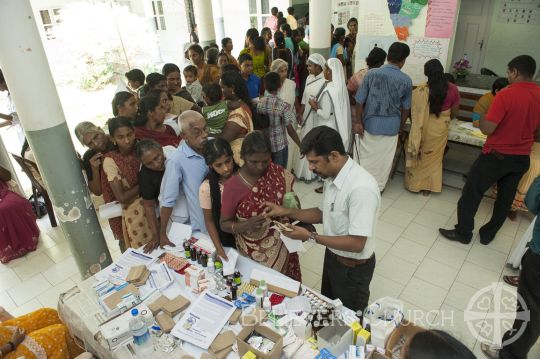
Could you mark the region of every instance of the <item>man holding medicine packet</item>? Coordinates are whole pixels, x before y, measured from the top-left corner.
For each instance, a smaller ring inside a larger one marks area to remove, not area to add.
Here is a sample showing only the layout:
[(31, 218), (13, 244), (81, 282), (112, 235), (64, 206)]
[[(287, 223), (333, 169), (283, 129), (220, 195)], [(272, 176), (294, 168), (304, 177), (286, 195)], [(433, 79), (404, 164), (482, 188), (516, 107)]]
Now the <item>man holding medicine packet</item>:
[(367, 308), (370, 293), (369, 287), (374, 271), (376, 261), (374, 252), (375, 244), (375, 228), (381, 200), (377, 182), (370, 174), (347, 155), (340, 135), (337, 131), (326, 126), (319, 126), (308, 132), (301, 142), (300, 152), (308, 161), (310, 170), (315, 174), (325, 179), (322, 204), (317, 208), (302, 209), (284, 208), (272, 203), (266, 203), (265, 217), (286, 217), (306, 223), (323, 223), (323, 235), (298, 226), (292, 226), (290, 231), (284, 231), (283, 234), (295, 240), (312, 241), (326, 247), (322, 278), (321, 293), (331, 299), (340, 299), (343, 305), (358, 312)]

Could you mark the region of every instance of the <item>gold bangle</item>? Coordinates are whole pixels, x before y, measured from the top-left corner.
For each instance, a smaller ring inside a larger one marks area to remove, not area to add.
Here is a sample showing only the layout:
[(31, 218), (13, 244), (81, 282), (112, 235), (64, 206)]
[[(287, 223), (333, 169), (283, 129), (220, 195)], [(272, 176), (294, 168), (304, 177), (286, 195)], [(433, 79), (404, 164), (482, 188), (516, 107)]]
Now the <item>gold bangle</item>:
[(235, 235), (236, 235), (235, 228), (236, 221), (233, 221), (232, 224), (232, 234)]

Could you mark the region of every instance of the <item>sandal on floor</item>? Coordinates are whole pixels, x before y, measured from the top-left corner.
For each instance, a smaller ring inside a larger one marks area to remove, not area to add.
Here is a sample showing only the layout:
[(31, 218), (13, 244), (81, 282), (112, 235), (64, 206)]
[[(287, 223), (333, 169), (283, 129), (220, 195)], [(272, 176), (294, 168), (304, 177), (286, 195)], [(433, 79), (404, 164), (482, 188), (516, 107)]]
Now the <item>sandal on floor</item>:
[(517, 287), (518, 287), (519, 283), (519, 276), (504, 275), (503, 278), (504, 282), (512, 286)]

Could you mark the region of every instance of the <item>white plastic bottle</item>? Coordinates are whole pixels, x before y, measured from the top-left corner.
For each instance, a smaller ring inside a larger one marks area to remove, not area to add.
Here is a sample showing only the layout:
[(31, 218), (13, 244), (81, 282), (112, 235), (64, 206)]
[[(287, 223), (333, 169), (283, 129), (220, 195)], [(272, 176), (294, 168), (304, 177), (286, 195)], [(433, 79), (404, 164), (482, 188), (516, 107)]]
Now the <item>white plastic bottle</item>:
[(143, 317), (139, 315), (139, 310), (135, 308), (131, 310), (132, 317), (129, 324), (130, 329), (133, 337), (133, 341), (135, 345), (137, 356), (141, 358), (145, 355), (153, 353), (153, 347), (151, 338), (146, 322)]
[(213, 273), (215, 272), (215, 268), (214, 261), (211, 256), (210, 258), (209, 256), (207, 264), (207, 269), (208, 273), (214, 274)]
[(267, 297), (268, 295), (268, 290), (267, 285), (265, 280), (260, 280), (259, 284), (259, 288), (262, 289), (263, 293), (263, 297)]

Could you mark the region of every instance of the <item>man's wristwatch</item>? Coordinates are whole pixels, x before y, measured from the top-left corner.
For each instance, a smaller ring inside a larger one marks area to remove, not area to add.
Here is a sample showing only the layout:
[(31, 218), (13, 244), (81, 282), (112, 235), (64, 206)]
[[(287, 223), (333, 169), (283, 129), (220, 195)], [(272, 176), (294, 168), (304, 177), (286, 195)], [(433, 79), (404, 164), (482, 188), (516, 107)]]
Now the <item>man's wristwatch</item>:
[(311, 232), (309, 236), (307, 241), (309, 242), (316, 243), (317, 243), (317, 242), (316, 238), (317, 234), (316, 232)]

